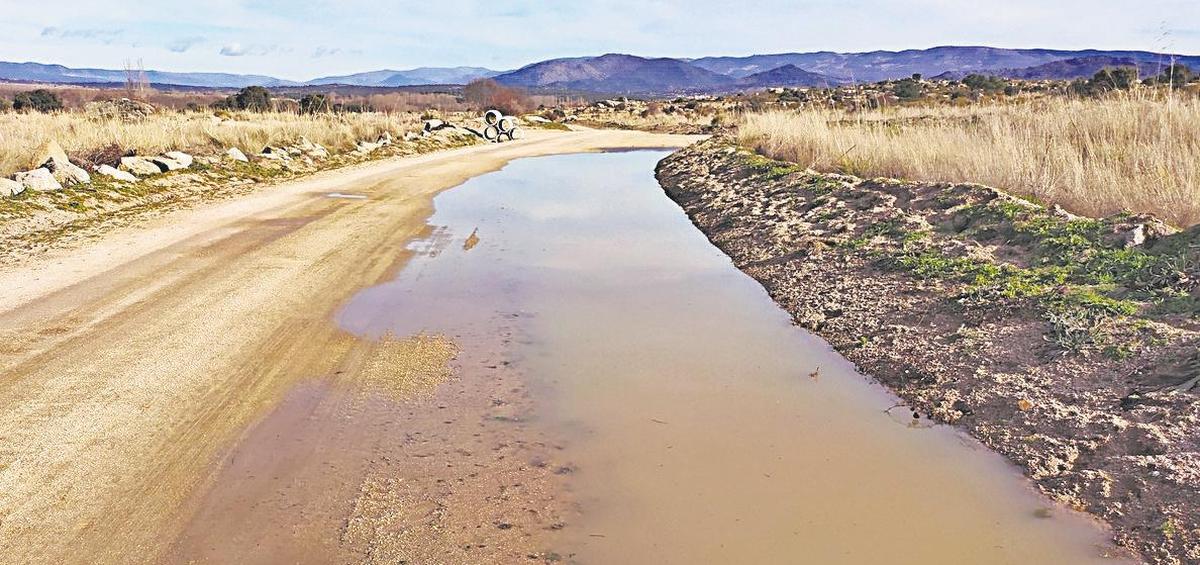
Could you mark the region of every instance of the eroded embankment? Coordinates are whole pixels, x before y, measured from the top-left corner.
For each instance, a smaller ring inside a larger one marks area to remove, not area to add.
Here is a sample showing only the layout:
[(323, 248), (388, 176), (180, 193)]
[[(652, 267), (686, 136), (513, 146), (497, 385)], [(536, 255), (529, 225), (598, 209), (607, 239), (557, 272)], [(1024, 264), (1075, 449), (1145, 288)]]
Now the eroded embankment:
[(889, 386), (921, 412), (960, 426), (1019, 465), (1043, 492), (1110, 522), (1118, 541), (1158, 563), (1200, 562), (1200, 407), (1197, 380), (1200, 370), (1200, 228), (1179, 234), (1149, 217), (1120, 215), (1098, 220), (1074, 217), (977, 185), (922, 184), (818, 174), (751, 154), (720, 138), (681, 150), (660, 163), (656, 176), (698, 227), (744, 271), (758, 280), (798, 323), (820, 335), (864, 371)]

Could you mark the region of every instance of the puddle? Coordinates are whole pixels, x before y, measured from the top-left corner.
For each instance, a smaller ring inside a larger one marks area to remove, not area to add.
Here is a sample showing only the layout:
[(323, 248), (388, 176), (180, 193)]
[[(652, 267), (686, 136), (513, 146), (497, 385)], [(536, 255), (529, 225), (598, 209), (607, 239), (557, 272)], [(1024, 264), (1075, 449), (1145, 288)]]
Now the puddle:
[(1008, 463), (952, 429), (918, 420), (820, 340), (793, 325), (765, 292), (708, 242), (659, 188), (652, 172), (663, 151), (556, 156), (522, 160), (439, 195), (431, 224), (438, 227), (394, 281), (360, 292), (337, 316), (343, 328), (367, 337), (444, 332), (469, 351), (472, 335), (487, 335), (500, 321), (520, 329), (511, 354), (515, 368), (529, 385), (536, 408), (526, 424), (562, 441), (567, 481), (580, 512), (563, 527), (565, 542), (555, 552), (585, 563), (1115, 563), (1106, 533), (1084, 516), (1048, 505)]

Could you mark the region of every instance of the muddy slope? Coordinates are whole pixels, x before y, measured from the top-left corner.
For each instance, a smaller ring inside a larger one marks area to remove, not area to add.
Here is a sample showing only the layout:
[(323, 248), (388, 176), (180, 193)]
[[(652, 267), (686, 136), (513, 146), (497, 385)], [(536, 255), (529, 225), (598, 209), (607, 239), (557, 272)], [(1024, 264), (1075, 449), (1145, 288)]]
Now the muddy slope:
[(1041, 490), (1112, 524), (1117, 541), (1156, 563), (1200, 563), (1200, 356), (1200, 283), (1200, 230), (1179, 233), (1149, 217), (1122, 215), (1098, 220), (1074, 217), (977, 185), (918, 184), (817, 174), (751, 154), (719, 138), (674, 153), (658, 165), (657, 176), (669, 195), (684, 208), (696, 225), (744, 271), (758, 280), (798, 323), (820, 335), (863, 370), (895, 390), (916, 411), (961, 427), (1020, 466)]

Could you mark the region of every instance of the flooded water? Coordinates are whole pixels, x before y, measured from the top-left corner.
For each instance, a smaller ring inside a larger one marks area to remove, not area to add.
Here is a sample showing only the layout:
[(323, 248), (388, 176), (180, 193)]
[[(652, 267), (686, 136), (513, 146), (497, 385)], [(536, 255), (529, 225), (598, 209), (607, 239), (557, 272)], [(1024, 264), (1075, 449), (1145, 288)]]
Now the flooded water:
[(445, 333), (469, 351), (473, 337), (515, 327), (512, 364), (529, 386), (535, 406), (523, 421), (562, 441), (565, 475), (580, 512), (563, 529), (567, 542), (559, 552), (583, 563), (1113, 563), (1105, 533), (1087, 518), (1049, 505), (1004, 461), (948, 427), (913, 425), (906, 411), (886, 411), (897, 402), (817, 338), (795, 327), (759, 286), (713, 247), (657, 185), (652, 170), (665, 151), (550, 156), (519, 161), (438, 196), (432, 235), (412, 247), (418, 253), (392, 282), (360, 292), (338, 316), (341, 327), (362, 335)]

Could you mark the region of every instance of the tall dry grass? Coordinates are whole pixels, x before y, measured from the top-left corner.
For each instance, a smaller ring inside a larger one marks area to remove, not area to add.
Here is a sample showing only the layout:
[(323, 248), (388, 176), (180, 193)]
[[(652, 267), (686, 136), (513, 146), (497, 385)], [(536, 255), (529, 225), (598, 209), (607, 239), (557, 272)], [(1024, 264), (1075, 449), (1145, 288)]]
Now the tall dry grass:
[(46, 141), (54, 139), (71, 155), (81, 155), (115, 144), (123, 149), (145, 154), (155, 154), (171, 150), (202, 152), (237, 147), (248, 154), (260, 152), (264, 145), (290, 143), (302, 136), (333, 149), (349, 149), (359, 140), (373, 140), (386, 130), (394, 134), (419, 128), (419, 115), (415, 113), (379, 113), (300, 115), (289, 113), (234, 113), (219, 122), (212, 114), (168, 111), (155, 114), (141, 121), (126, 123), (113, 119), (98, 119), (79, 112), (66, 112), (50, 114), (0, 113), (0, 176), (33, 166), (34, 153)]
[(1125, 210), (1153, 213), (1178, 227), (1200, 224), (1200, 99), (1168, 100), (1148, 96), (1126, 95), (1102, 99), (1043, 99), (1030, 104), (977, 106), (965, 108), (908, 108), (856, 113), (828, 110), (776, 111), (744, 115), (739, 125), (739, 140), (767, 156), (821, 169), (863, 176), (881, 176), (925, 181), (978, 182), (1055, 204), (1080, 214), (1099, 216)]

